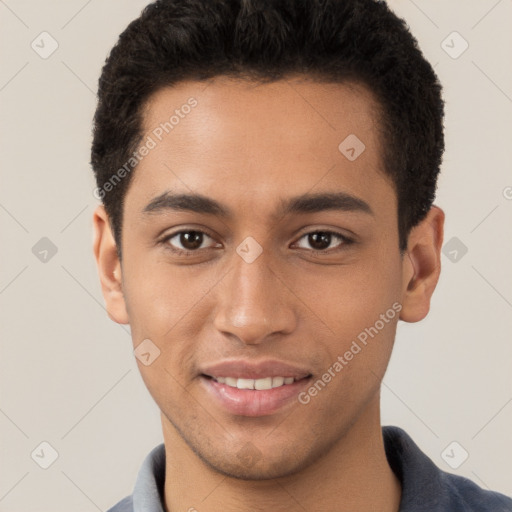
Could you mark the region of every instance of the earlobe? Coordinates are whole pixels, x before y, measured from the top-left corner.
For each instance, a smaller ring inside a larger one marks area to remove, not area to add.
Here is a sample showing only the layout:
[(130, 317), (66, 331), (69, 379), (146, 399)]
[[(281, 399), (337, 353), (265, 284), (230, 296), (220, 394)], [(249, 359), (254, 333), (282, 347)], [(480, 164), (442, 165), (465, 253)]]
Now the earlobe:
[(439, 279), (441, 266), (441, 251), (444, 233), (444, 212), (438, 206), (432, 206), (424, 220), (412, 229), (409, 235), (407, 249), (403, 259), (403, 271), (402, 308), (400, 319), (407, 322), (416, 322), (425, 318), (429, 311), (431, 298)]
[(115, 241), (109, 222), (108, 216), (103, 205), (99, 205), (96, 209), (93, 215), (93, 250), (96, 261), (103, 295), (109, 317), (117, 323), (124, 324), (128, 324), (129, 320), (122, 285), (122, 271)]

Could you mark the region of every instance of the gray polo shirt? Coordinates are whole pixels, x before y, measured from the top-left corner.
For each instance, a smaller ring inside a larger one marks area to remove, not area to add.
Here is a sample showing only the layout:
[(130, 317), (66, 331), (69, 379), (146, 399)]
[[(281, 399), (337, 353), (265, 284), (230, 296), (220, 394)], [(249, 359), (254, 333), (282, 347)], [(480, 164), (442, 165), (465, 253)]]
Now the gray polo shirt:
[[(469, 479), (441, 471), (419, 448), (403, 429), (396, 427), (388, 426), (382, 428), (386, 454), (390, 465), (402, 484), (402, 494), (399, 512), (512, 512), (512, 499), (502, 494), (482, 489)], [(107, 512), (164, 512), (163, 501), (163, 490), (165, 479), (165, 453), (164, 444), (160, 444), (147, 455), (138, 474), (133, 494), (123, 499)]]

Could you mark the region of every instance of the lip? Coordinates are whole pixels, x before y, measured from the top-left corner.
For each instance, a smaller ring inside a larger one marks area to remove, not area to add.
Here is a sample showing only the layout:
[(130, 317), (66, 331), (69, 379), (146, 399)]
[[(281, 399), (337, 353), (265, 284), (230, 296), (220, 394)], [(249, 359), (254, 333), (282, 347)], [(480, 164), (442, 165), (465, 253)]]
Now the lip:
[(199, 373), (212, 377), (229, 377), (253, 379), (257, 379), (267, 377), (275, 377), (279, 376), (286, 377), (292, 377), (297, 380), (302, 379), (311, 374), (306, 368), (277, 360), (265, 360), (257, 362), (253, 362), (246, 360), (227, 360), (203, 367)]
[[(241, 360), (231, 360), (217, 363), (203, 368), (199, 377), (201, 384), (209, 396), (221, 409), (230, 414), (250, 417), (267, 416), (277, 412), (293, 402), (297, 402), (297, 396), (304, 387), (308, 385), (311, 378), (311, 373), (302, 367), (276, 360), (268, 360), (257, 362), (253, 362)], [(257, 390), (239, 389), (218, 382), (211, 377), (229, 377), (253, 379), (278, 376), (287, 377), (293, 377), (296, 382), (267, 390)]]

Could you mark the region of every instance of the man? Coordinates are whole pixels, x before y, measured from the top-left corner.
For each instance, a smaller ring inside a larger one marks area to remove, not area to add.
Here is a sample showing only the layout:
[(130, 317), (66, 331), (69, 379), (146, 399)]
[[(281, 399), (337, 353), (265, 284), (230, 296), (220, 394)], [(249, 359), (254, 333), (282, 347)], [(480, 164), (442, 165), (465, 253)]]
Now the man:
[(401, 428), (380, 426), (380, 387), (392, 350), (398, 320), (414, 323), (425, 318), (439, 276), (444, 214), (433, 202), (444, 145), (442, 88), (405, 25), (381, 2), (370, 0), (292, 1), (234, 0), (158, 0), (125, 30), (108, 58), (100, 79), (92, 155), (101, 204), (94, 213), (94, 250), (108, 313), (115, 322), (129, 324), (141, 374), (161, 413), (164, 442), (145, 459), (132, 494), (113, 507), (111, 512), (194, 511), (511, 511), (512, 499), (480, 488), (469, 480), (440, 471)]

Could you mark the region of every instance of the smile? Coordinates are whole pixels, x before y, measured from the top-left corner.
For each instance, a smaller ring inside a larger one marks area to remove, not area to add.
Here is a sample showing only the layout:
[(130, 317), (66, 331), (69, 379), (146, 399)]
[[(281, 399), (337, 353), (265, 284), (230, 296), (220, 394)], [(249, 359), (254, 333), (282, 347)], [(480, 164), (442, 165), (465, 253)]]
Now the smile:
[(254, 390), (267, 390), (280, 387), (284, 385), (291, 385), (296, 380), (292, 377), (284, 377), (280, 376), (272, 377), (267, 377), (255, 379), (230, 377), (211, 377), (217, 382), (234, 388)]

